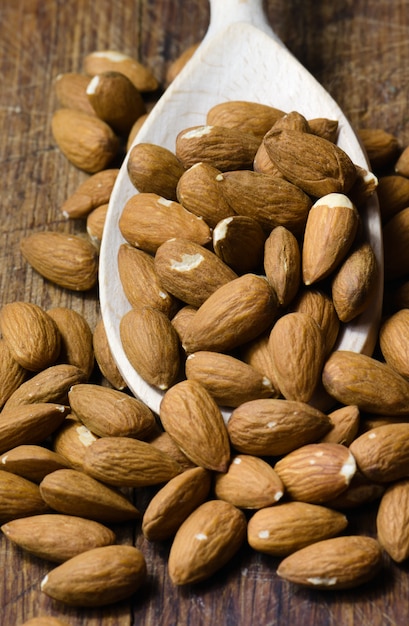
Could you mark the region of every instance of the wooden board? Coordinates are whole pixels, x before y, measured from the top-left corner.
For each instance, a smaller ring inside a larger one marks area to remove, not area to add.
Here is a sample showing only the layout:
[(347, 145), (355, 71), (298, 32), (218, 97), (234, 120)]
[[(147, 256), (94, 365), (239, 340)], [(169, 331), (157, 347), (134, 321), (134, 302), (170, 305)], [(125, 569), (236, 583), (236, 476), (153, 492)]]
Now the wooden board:
[[(27, 266), (19, 252), (19, 240), (30, 232), (48, 229), (64, 232), (82, 232), (85, 224), (66, 221), (59, 210), (63, 202), (87, 176), (70, 165), (56, 147), (51, 134), (50, 118), (57, 105), (52, 82), (60, 72), (81, 71), (84, 56), (93, 50), (111, 48), (130, 54), (149, 66), (162, 83), (168, 66), (187, 46), (201, 39), (207, 28), (209, 14), (207, 0), (70, 0), (2, 0), (0, 7), (0, 159), (1, 163), (0, 230), (0, 305), (17, 300), (32, 301), (44, 307), (69, 306), (84, 314), (93, 329), (100, 316), (97, 293), (74, 294), (47, 283)], [(371, 584), (353, 591), (338, 593), (310, 592), (280, 581), (275, 574), (276, 561), (243, 549), (232, 562), (210, 581), (193, 588), (177, 589), (170, 584), (165, 567), (169, 545), (152, 546), (142, 539), (137, 530), (117, 529), (121, 540), (137, 544), (146, 554), (149, 572), (148, 586), (136, 600), (101, 610), (76, 610), (48, 600), (40, 591), (40, 581), (50, 568), (50, 564), (28, 556), (0, 536), (0, 624), (16, 626), (37, 615), (55, 615), (70, 625), (139, 626), (214, 625), (235, 626), (300, 624), (364, 626), (406, 626), (409, 603), (409, 578), (406, 564), (395, 566), (386, 559), (384, 572)], [(265, 5), (270, 22), (287, 46), (331, 93), (356, 127), (380, 127), (397, 135), (403, 147), (409, 143), (409, 117), (406, 112), (409, 93), (409, 5), (402, 0), (349, 0), (341, 4), (295, 0), (289, 2), (270, 0)], [(374, 534), (374, 508), (350, 514), (350, 530)], [(139, 493), (136, 502), (143, 510), (147, 494)]]

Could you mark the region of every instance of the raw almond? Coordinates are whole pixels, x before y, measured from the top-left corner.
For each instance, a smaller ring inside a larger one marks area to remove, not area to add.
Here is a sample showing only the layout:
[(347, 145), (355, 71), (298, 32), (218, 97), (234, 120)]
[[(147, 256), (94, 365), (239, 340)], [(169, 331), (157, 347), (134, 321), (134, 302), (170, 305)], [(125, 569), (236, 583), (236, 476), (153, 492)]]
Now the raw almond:
[(197, 308), (190, 305), (183, 305), (177, 312), (171, 320), (171, 322), (177, 333), (180, 339), (181, 343), (183, 343), (185, 332), (187, 327), (197, 310)]
[(155, 267), (155, 262), (153, 256), (128, 244), (121, 244), (118, 250), (118, 256), (117, 258), (119, 275), (122, 287), (127, 298), (132, 307), (150, 306), (161, 311), (170, 317), (177, 307), (175, 299), (166, 289), (161, 282), (159, 275)]
[(409, 471), (409, 423), (390, 423), (372, 429), (356, 438), (351, 444), (349, 448), (354, 457), (361, 472), (370, 480), (381, 483), (391, 482), (406, 477)]
[(348, 488), (335, 498), (327, 502), (326, 505), (336, 510), (345, 511), (356, 509), (366, 504), (370, 504), (379, 501), (385, 491), (386, 486), (372, 481), (363, 475), (361, 471), (357, 468), (357, 470), (349, 483)]
[(164, 428), (191, 461), (204, 468), (216, 471), (226, 471), (230, 458), (230, 445), (226, 427), (221, 412), (215, 401), (204, 387), (196, 381), (187, 380), (178, 383), (172, 387), (165, 393), (160, 406), (160, 418)]
[(408, 207), (409, 205), (409, 179), (403, 176), (396, 174), (388, 174), (380, 177), (378, 182), (377, 193), (382, 220), (384, 224), (400, 211)]
[(60, 469), (47, 475), (40, 484), (39, 488), (42, 497), (49, 506), (59, 513), (82, 517), (104, 523), (118, 523), (138, 519), (141, 515), (131, 502), (120, 492), (79, 471), (72, 469)]
[(291, 305), (292, 310), (302, 312), (310, 315), (315, 320), (322, 331), (325, 343), (325, 354), (329, 355), (337, 339), (340, 327), (340, 322), (333, 303), (331, 297), (321, 289), (313, 288), (302, 288)]
[(121, 51), (108, 49), (106, 50), (96, 50), (86, 55), (84, 59), (84, 71), (91, 76), (108, 71), (114, 71), (122, 73), (130, 79), (138, 90), (142, 92), (148, 92), (155, 91), (158, 87), (158, 81), (148, 67), (141, 63), (131, 56)]
[(20, 445), (40, 443), (56, 430), (62, 423), (68, 411), (67, 407), (59, 404), (40, 402), (39, 403), (25, 404), (13, 407), (3, 410), (0, 414), (0, 452), (5, 452), (13, 447)]
[(116, 539), (114, 532), (98, 522), (79, 517), (54, 513), (32, 516), (11, 521), (3, 525), (1, 529), (5, 536), (14, 543), (23, 549), (40, 558), (56, 562), (63, 562), (87, 550), (98, 547), (113, 544)]
[(301, 281), (301, 254), (298, 242), (295, 236), (287, 229), (283, 226), (278, 226), (272, 230), (265, 243), (264, 250), (264, 268), (267, 278), (277, 295), (279, 304), (283, 307), (287, 307), (298, 292)]
[(189, 515), (200, 505), (205, 501), (209, 494), (211, 486), (211, 473), (206, 469), (199, 467), (193, 467), (174, 477), (156, 493), (150, 501), (142, 519), (142, 532), (149, 541), (162, 541), (174, 536), (180, 526)]
[(355, 438), (357, 436), (360, 424), (360, 412), (358, 407), (354, 405), (340, 407), (330, 412), (328, 416), (330, 418), (332, 426), (330, 430), (319, 440), (322, 442), (333, 443), (337, 443), (349, 446)]
[(159, 310), (147, 306), (137, 309), (131, 309), (120, 320), (120, 335), (123, 348), (130, 363), (146, 382), (162, 390), (168, 389), (176, 380), (179, 372), (180, 358), (180, 344), (178, 336), (168, 317)]
[(333, 192), (347, 194), (356, 179), (356, 168), (347, 154), (340, 148), (332, 142), (311, 133), (307, 133), (297, 130), (277, 130), (273, 128), (265, 136), (263, 140), (271, 160), (276, 164), (287, 180), (300, 187), (303, 191), (312, 196), (320, 197)]
[(59, 364), (53, 365), (36, 374), (20, 385), (20, 386), (9, 398), (3, 409), (8, 409), (26, 404), (45, 403), (54, 403), (67, 404), (68, 400), (68, 392), (72, 385), (85, 382), (86, 377), (83, 371), (74, 365)]
[(33, 303), (23, 302), (14, 302), (3, 305), (0, 311), (0, 331), (7, 344), (14, 359), (25, 369), (36, 372), (41, 370), (54, 363), (58, 357), (61, 345), (61, 336), (55, 323), (41, 307)]
[(2, 407), (9, 398), (19, 387), (24, 381), (28, 375), (27, 370), (18, 363), (13, 357), (7, 342), (2, 338), (0, 338), (0, 407)]
[(96, 325), (93, 334), (93, 346), (95, 359), (102, 374), (116, 390), (124, 390), (127, 386), (118, 368), (114, 359), (109, 345), (103, 320), (101, 318)]
[(381, 499), (377, 513), (376, 519), (377, 535), (378, 541), (395, 562), (401, 563), (409, 557), (409, 532), (408, 534), (409, 522), (408, 514), (409, 508), (409, 480), (405, 478), (389, 486), (386, 490)]
[(241, 215), (235, 215), (223, 219), (215, 225), (212, 236), (213, 248), (218, 257), (220, 258), (238, 274), (242, 274), (258, 270), (262, 265), (264, 246), (266, 236), (261, 226), (255, 219)]
[(381, 170), (387, 166), (395, 163), (400, 149), (398, 139), (392, 134), (380, 128), (359, 128), (358, 133), (359, 137), (363, 143), (366, 152), (372, 168), (376, 171)]
[(206, 120), (209, 125), (217, 125), (237, 129), (243, 132), (253, 134), (261, 139), (277, 120), (284, 116), (284, 112), (274, 107), (256, 102), (244, 101), (227, 101), (215, 105), (210, 108), (207, 114)]
[(348, 197), (340, 193), (331, 193), (322, 197), (314, 203), (309, 212), (305, 229), (302, 252), (302, 272), (304, 284), (309, 285), (325, 278), (334, 271), (345, 257), (351, 246), (357, 231), (359, 220), (359, 213)]
[(145, 439), (153, 433), (156, 427), (156, 421), (153, 413), (142, 401), (121, 391), (95, 384), (83, 384), (79, 383), (72, 386), (69, 392), (68, 399), (72, 411), (87, 428), (100, 437), (119, 436), (140, 438)]
[(181, 176), (185, 173), (185, 168), (173, 152), (164, 147), (154, 144), (141, 142), (134, 145), (130, 151), (127, 163), (127, 169), (130, 180), (139, 192), (146, 193), (154, 193), (169, 200), (177, 201), (176, 189)]
[(256, 511), (249, 521), (248, 526), (248, 540), (251, 547), (257, 551), (276, 557), (284, 557), (308, 545), (336, 536), (344, 531), (348, 524), (346, 516), (325, 506), (295, 501), (282, 503)]
[(186, 469), (190, 469), (196, 466), (182, 451), (169, 434), (165, 431), (159, 430), (160, 431), (147, 441), (172, 458), (178, 463), (183, 473)]
[(409, 398), (409, 382), (387, 364), (369, 356), (343, 350), (332, 353), (324, 365), (322, 381), (326, 391), (334, 398), (346, 405), (357, 405), (361, 410), (377, 414), (388, 414), (392, 416), (407, 415)]
[(268, 347), (269, 337), (269, 330), (252, 341), (240, 347), (239, 351), (240, 355), (240, 358), (269, 379), (274, 388), (273, 397), (278, 397), (280, 394), (277, 381), (275, 375), (274, 365), (271, 353)]
[(53, 442), (53, 448), (57, 453), (66, 458), (72, 468), (79, 470), (83, 470), (83, 459), (85, 454), (86, 448), (94, 442), (98, 437), (94, 434), (73, 415), (69, 415), (58, 430), (54, 433)]
[(63, 155), (67, 158), (69, 162), (79, 169), (92, 174), (107, 168), (118, 153), (119, 145), (118, 139), (111, 127), (102, 120), (95, 116), (81, 111), (69, 108), (60, 108), (54, 112), (51, 122), (52, 133), (55, 141)]
[(397, 213), (384, 225), (383, 230), (384, 260), (386, 280), (403, 278), (409, 273), (409, 239), (408, 235), (409, 215), (409, 206)]
[(164, 198), (154, 193), (139, 193), (129, 199), (125, 205), (119, 220), (119, 228), (125, 240), (132, 245), (143, 250), (154, 254), (159, 246), (169, 239), (176, 237), (186, 238), (201, 245), (208, 243), (211, 239), (210, 229), (203, 219), (186, 210), (181, 204)]
[(145, 559), (141, 551), (133, 546), (123, 545), (113, 545), (94, 548), (69, 559), (47, 574), (41, 582), (41, 590), (50, 597), (71, 606), (90, 607), (96, 607), (103, 606), (126, 599), (135, 593), (145, 581), (147, 576)]
[(241, 546), (245, 539), (246, 531), (246, 520), (243, 512), (227, 502), (219, 500), (210, 500), (197, 508), (181, 525), (173, 541), (169, 555), (168, 569), (171, 580), (176, 585), (182, 585), (199, 582), (208, 578), (229, 561)]
[(137, 487), (155, 485), (165, 482), (180, 473), (181, 469), (177, 462), (168, 455), (149, 443), (128, 437), (104, 437), (95, 441), (87, 449), (84, 456), (84, 471), (97, 480), (116, 487)]
[(245, 274), (240, 277), (220, 287), (201, 305), (187, 327), (183, 342), (184, 349), (189, 353), (201, 350), (226, 351), (239, 346), (254, 339), (264, 331), (273, 323), (277, 310), (277, 297), (265, 277), (252, 274)]
[(309, 404), (277, 398), (248, 401), (233, 410), (227, 425), (229, 436), (232, 444), (235, 449), (246, 454), (261, 456), (276, 456), (286, 454), (304, 445), (316, 441), (331, 429), (331, 422), (329, 417)]
[(93, 288), (97, 282), (98, 258), (96, 249), (90, 241), (82, 236), (50, 231), (43, 231), (34, 233), (23, 238), (20, 243), (20, 248), (23, 256), (26, 260), (41, 276), (63, 288), (75, 291), (87, 291)]
[(237, 129), (214, 125), (201, 125), (187, 128), (177, 134), (176, 139), (175, 151), (177, 158), (181, 161), (185, 168), (189, 168), (196, 163), (205, 162), (222, 171), (251, 168), (254, 157), (261, 141), (250, 133), (245, 133)]
[(5, 523), (15, 519), (42, 514), (49, 511), (49, 507), (42, 497), (38, 485), (22, 477), (0, 469), (0, 523)]
[(60, 362), (75, 366), (83, 372), (87, 381), (90, 378), (95, 364), (94, 358), (92, 332), (89, 324), (83, 315), (73, 309), (66, 307), (55, 307), (47, 311), (48, 315), (55, 321), (61, 336), (61, 345), (59, 359)]
[(275, 472), (271, 465), (262, 459), (251, 455), (238, 454), (233, 456), (226, 473), (216, 475), (214, 489), (216, 497), (230, 503), (239, 508), (248, 509), (259, 509), (276, 503), (283, 497), (284, 487), (281, 480)]
[(213, 252), (196, 243), (183, 238), (173, 238), (162, 244), (156, 251), (154, 262), (154, 266), (160, 282), (164, 289), (178, 299), (195, 307), (199, 307), (217, 289), (237, 277), (236, 273)]
[(349, 449), (342, 445), (333, 443), (314, 443), (302, 446), (283, 457), (273, 467), (283, 482), (286, 492), (292, 499), (315, 504), (321, 504), (334, 498), (346, 490), (356, 470), (355, 460)]
[(275, 378), (281, 392), (286, 399), (307, 402), (311, 399), (319, 383), (324, 360), (325, 346), (322, 332), (315, 320), (308, 314), (300, 312), (292, 312), (284, 315), (275, 322), (270, 334), (269, 343), (275, 370)]
[(92, 243), (96, 248), (99, 252), (101, 243), (107, 215), (109, 204), (103, 204), (94, 209), (87, 215), (86, 222), (86, 231)]
[(64, 202), (61, 207), (61, 211), (65, 217), (75, 219), (86, 217), (96, 208), (109, 202), (110, 196), (119, 171), (116, 167), (100, 171), (90, 176), (78, 186), (74, 192)]
[(58, 74), (54, 82), (55, 93), (60, 107), (79, 110), (91, 115), (95, 115), (95, 112), (89, 102), (86, 93), (86, 91), (90, 78), (83, 74), (76, 72), (67, 72)]
[(199, 351), (189, 355), (186, 360), (185, 371), (187, 379), (197, 381), (204, 386), (220, 406), (236, 407), (245, 402), (259, 398), (269, 398), (276, 392), (270, 380), (249, 365), (231, 355), (208, 351)]
[(47, 474), (57, 470), (70, 467), (69, 461), (59, 454), (43, 446), (32, 444), (24, 444), (8, 450), (0, 458), (1, 469), (8, 471), (21, 476), (35, 483), (40, 483)]
[(294, 583), (316, 589), (336, 590), (352, 588), (367, 582), (376, 576), (381, 567), (382, 559), (380, 544), (372, 537), (350, 535), (323, 540), (301, 549), (285, 558), (280, 564), (276, 573), (282, 578)]
[(402, 308), (384, 320), (380, 328), (379, 335), (379, 341), (382, 354), (386, 362), (405, 378), (409, 379), (409, 360), (406, 348), (409, 340), (409, 308)]
[(334, 119), (322, 118), (313, 118), (308, 120), (308, 123), (310, 131), (311, 132), (332, 142), (335, 142), (337, 138), (339, 128), (339, 124), (338, 120)]

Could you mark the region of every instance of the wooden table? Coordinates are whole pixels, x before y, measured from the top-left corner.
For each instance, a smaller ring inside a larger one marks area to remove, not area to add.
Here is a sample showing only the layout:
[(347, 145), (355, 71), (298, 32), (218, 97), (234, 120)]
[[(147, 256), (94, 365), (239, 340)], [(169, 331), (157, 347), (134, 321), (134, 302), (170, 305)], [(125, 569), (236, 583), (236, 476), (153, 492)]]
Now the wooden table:
[[(49, 229), (64, 232), (81, 232), (85, 224), (65, 221), (59, 207), (87, 176), (70, 165), (58, 150), (51, 135), (50, 121), (57, 104), (52, 81), (61, 72), (81, 71), (84, 56), (94, 50), (112, 48), (133, 55), (148, 66), (162, 83), (169, 63), (204, 34), (209, 20), (208, 0), (70, 0), (0, 0), (0, 61), (1, 73), (0, 106), (1, 193), (0, 200), (0, 304), (21, 300), (33, 302), (45, 307), (69, 306), (84, 314), (93, 329), (99, 317), (97, 293), (75, 294), (49, 284), (27, 266), (19, 251), (19, 240), (29, 232)], [(178, 589), (171, 585), (166, 570), (167, 545), (151, 546), (135, 530), (135, 543), (145, 551), (149, 570), (148, 586), (136, 600), (101, 610), (75, 610), (52, 602), (40, 592), (40, 582), (50, 565), (25, 554), (1, 537), (0, 544), (0, 623), (4, 626), (18, 626), (35, 615), (55, 615), (73, 625), (199, 626), (304, 625), (327, 626), (407, 626), (409, 602), (409, 577), (406, 563), (398, 567), (387, 562), (384, 571), (373, 583), (351, 592), (310, 592), (280, 581), (275, 574), (276, 561), (244, 549), (217, 577), (194, 588)], [(403, 147), (409, 142), (409, 2), (404, 0), (348, 0), (344, 2), (318, 2), (314, 0), (267, 0), (266, 9), (269, 20), (288, 47), (327, 88), (357, 127), (380, 127), (397, 135)], [(351, 514), (350, 529), (374, 533), (374, 511)], [(120, 539), (132, 542), (132, 531), (123, 530)]]

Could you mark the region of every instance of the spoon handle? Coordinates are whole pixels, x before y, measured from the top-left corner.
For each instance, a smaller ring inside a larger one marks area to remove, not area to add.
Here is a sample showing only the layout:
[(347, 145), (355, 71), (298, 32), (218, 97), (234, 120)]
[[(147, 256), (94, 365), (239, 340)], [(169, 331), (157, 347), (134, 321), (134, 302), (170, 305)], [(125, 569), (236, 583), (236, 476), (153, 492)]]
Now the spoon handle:
[(242, 22), (253, 25), (281, 43), (278, 37), (277, 37), (268, 23), (263, 8), (263, 0), (210, 0), (210, 22), (208, 30), (205, 37), (207, 39), (216, 35), (224, 30), (233, 23)]

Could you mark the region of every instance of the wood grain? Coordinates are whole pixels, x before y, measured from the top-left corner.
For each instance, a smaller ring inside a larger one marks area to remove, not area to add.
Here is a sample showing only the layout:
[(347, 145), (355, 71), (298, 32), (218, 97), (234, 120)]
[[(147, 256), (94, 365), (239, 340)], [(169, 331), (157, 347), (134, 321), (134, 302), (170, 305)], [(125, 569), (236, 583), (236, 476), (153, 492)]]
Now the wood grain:
[[(59, 210), (63, 202), (87, 176), (69, 164), (54, 145), (49, 122), (57, 105), (52, 82), (60, 72), (81, 71), (84, 55), (97, 49), (112, 48), (131, 54), (150, 67), (162, 83), (168, 66), (187, 46), (201, 39), (207, 28), (209, 13), (207, 0), (70, 0), (2, 0), (0, 7), (0, 159), (1, 163), (0, 230), (0, 305), (17, 300), (32, 301), (44, 307), (69, 306), (84, 314), (93, 328), (99, 318), (97, 291), (79, 295), (57, 288), (39, 277), (24, 261), (19, 250), (20, 238), (33, 231), (49, 229), (65, 232), (82, 232), (85, 224), (66, 221)], [(55, 615), (72, 626), (126, 626), (184, 626), (217, 625), (232, 626), (302, 624), (364, 626), (406, 626), (409, 601), (409, 578), (406, 564), (397, 567), (386, 560), (384, 573), (369, 585), (351, 592), (313, 593), (279, 581), (275, 573), (275, 561), (244, 548), (215, 578), (194, 588), (180, 589), (173, 587), (166, 573), (167, 544), (154, 546), (142, 539), (137, 529), (118, 529), (121, 540), (140, 546), (148, 560), (149, 582), (139, 598), (102, 610), (80, 610), (64, 607), (46, 598), (38, 586), (51, 565), (27, 555), (0, 537), (0, 622), (6, 626), (17, 626), (36, 615)], [(403, 147), (409, 143), (409, 117), (407, 113), (409, 90), (409, 2), (405, 0), (349, 0), (327, 3), (314, 0), (270, 0), (264, 4), (270, 23), (295, 56), (310, 70), (338, 102), (355, 126), (383, 128), (397, 135)], [(350, 530), (374, 534), (374, 508), (350, 514)], [(147, 494), (140, 492), (135, 500), (142, 509), (146, 504)]]

